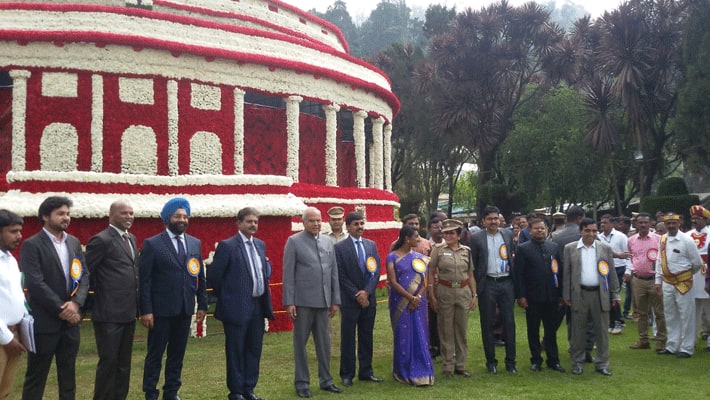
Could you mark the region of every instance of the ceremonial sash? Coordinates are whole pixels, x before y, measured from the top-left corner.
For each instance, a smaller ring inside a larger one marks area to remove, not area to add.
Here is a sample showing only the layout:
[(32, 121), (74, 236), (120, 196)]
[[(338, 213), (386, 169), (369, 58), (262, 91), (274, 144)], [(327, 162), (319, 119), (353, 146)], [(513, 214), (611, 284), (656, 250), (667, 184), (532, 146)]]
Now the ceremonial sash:
[(667, 239), (667, 235), (663, 235), (660, 242), (660, 248), (661, 266), (663, 274), (663, 281), (675, 287), (678, 292), (684, 295), (692, 288), (693, 280), (693, 273), (692, 268), (676, 274), (671, 273), (667, 264), (666, 243)]

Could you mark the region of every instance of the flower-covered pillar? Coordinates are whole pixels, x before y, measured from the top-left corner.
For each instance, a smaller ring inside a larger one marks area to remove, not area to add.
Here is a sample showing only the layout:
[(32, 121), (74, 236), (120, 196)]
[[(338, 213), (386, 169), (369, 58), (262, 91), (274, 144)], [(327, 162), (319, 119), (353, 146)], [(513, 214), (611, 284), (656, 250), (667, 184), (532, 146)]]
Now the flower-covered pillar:
[(383, 127), (385, 120), (381, 117), (380, 117), (373, 120), (372, 132), (373, 134), (373, 150), (374, 156), (370, 160), (370, 170), (373, 177), (373, 187), (377, 189), (383, 189)]
[(233, 89), (234, 103), (234, 174), (236, 175), (243, 174), (244, 162), (244, 105), (245, 91), (237, 88)]
[(371, 188), (375, 187), (374, 180), (374, 176), (376, 172), (373, 168), (373, 161), (375, 157), (375, 146), (371, 143), (366, 143), (367, 152), (369, 163), (368, 162), (369, 171), (369, 175), (367, 175), (368, 181), (367, 187)]
[(103, 133), (104, 129), (103, 125), (104, 117), (104, 77), (98, 74), (92, 74), (92, 105), (91, 128), (91, 147), (92, 155), (91, 172), (102, 172), (103, 168)]
[(168, 124), (168, 173), (172, 176), (177, 176), (179, 172), (178, 165), (179, 146), (178, 135), (178, 122), (179, 118), (178, 101), (178, 82), (173, 80), (168, 80), (167, 84)]
[(392, 191), (391, 170), (391, 147), (392, 125), (388, 123), (384, 128), (383, 152), (384, 185), (384, 190)]
[(299, 178), (299, 150), (300, 146), (299, 125), (299, 105), (303, 98), (299, 96), (289, 96), (286, 102), (287, 130), (287, 163), (286, 176), (292, 178), (294, 182), (298, 182)]
[(24, 70), (12, 70), (9, 75), (13, 80), (12, 117), (13, 115), (12, 126), (12, 169), (15, 171), (24, 171), (26, 167), (25, 159), (26, 153), (25, 128), (26, 124), (27, 88), (27, 81), (31, 75), (30, 71)]
[(326, 121), (325, 164), (326, 162), (326, 180), (325, 184), (328, 186), (337, 186), (337, 152), (336, 148), (337, 142), (337, 113), (341, 107), (332, 104), (322, 105), (325, 113)]
[(366, 187), (365, 150), (366, 152), (365, 143), (365, 118), (367, 117), (367, 113), (363, 111), (358, 111), (353, 113), (353, 123), (354, 145), (356, 168), (356, 181), (358, 189)]

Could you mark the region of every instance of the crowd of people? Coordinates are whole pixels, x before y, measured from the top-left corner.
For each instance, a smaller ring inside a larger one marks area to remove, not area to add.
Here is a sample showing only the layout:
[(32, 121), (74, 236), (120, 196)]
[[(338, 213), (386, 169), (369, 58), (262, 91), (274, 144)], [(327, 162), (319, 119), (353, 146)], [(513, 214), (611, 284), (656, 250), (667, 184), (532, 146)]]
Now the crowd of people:
[[(653, 349), (660, 355), (688, 358), (693, 356), (699, 329), (710, 350), (710, 274), (707, 270), (710, 212), (701, 206), (691, 207), (692, 231), (682, 232), (683, 218), (676, 213), (634, 215), (633, 219), (604, 215), (596, 222), (577, 205), (549, 219), (542, 209), (526, 215), (514, 213), (508, 225), (497, 207), (489, 206), (481, 212), (482, 226), (465, 224), (438, 211), (429, 217), (425, 238), (417, 214), (408, 214), (384, 261), (387, 278), (389, 313), (393, 335), (392, 378), (413, 386), (431, 386), (435, 382), (434, 359), (441, 357), (442, 378), (472, 377), (467, 368), (469, 312), (479, 308), (481, 336), (488, 373), (498, 374), (497, 346), (504, 346), (504, 371), (517, 375), (514, 303), (525, 310), (531, 372), (541, 371), (543, 367), (563, 373), (557, 341), (557, 329), (566, 319), (572, 374), (579, 375), (590, 362), (599, 374), (610, 376), (609, 335), (621, 333), (628, 318), (638, 322), (638, 341), (629, 347), (634, 350)], [(184, 356), (192, 318), (204, 320), (207, 309), (207, 286), (211, 286), (217, 300), (215, 316), (225, 327), (226, 385), (231, 400), (261, 400), (254, 392), (258, 382), (265, 320), (275, 318), (269, 285), (271, 267), (265, 243), (256, 237), (260, 212), (250, 206), (237, 212), (237, 233), (218, 244), (208, 275), (203, 264), (200, 240), (188, 234), (190, 203), (182, 197), (168, 200), (159, 214), (166, 229), (138, 244), (130, 229), (135, 221), (131, 204), (120, 199), (109, 206), (109, 226), (90, 239), (84, 252), (77, 238), (67, 233), (71, 218), (71, 199), (53, 195), (43, 201), (37, 213), (43, 229), (21, 243), (19, 266), (11, 252), (20, 245), (24, 220), (12, 211), (0, 211), (0, 399), (9, 397), (22, 353), (28, 352), (22, 399), (42, 399), (52, 360), (57, 364), (59, 398), (76, 398), (75, 365), (80, 339), (79, 325), (83, 310), (90, 308), (99, 359), (95, 376), (94, 399), (126, 399), (129, 392), (132, 349), (137, 319), (149, 331), (141, 385), (146, 399), (159, 399), (158, 383), (166, 351), (162, 399), (179, 399)], [(300, 398), (312, 397), (306, 344), (313, 335), (318, 366), (319, 389), (342, 394), (330, 373), (331, 318), (340, 314), (340, 381), (345, 388), (358, 382), (381, 383), (372, 366), (377, 305), (375, 293), (383, 265), (375, 242), (365, 237), (365, 215), (334, 206), (327, 211), (330, 233), (323, 233), (321, 211), (309, 206), (302, 214), (303, 230), (287, 238), (283, 258), (283, 307), (293, 322), (294, 389)], [(21, 332), (33, 318), (34, 343), (28, 343)], [(625, 289), (627, 304), (621, 305), (621, 291)], [(90, 287), (95, 292), (88, 305)]]

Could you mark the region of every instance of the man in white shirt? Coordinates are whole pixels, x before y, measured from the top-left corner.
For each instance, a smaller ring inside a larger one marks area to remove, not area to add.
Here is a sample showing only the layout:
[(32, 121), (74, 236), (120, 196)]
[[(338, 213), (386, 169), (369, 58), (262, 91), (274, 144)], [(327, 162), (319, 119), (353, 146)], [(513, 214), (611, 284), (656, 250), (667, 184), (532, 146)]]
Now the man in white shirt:
[(691, 291), (693, 283), (693, 274), (697, 273), (702, 267), (702, 259), (691, 237), (680, 231), (680, 215), (669, 212), (665, 217), (664, 221), (668, 232), (661, 237), (660, 254), (656, 262), (656, 274), (655, 283), (656, 291), (663, 294), (664, 309), (666, 319), (667, 335), (666, 350), (660, 354), (675, 355), (679, 358), (690, 358), (693, 353), (696, 341), (695, 299)]
[(18, 326), (25, 313), (24, 303), (25, 299), (22, 287), (21, 276), (16, 260), (10, 252), (18, 246), (22, 237), (21, 233), (23, 220), (16, 214), (4, 209), (0, 211), (0, 399), (6, 399), (10, 394), (16, 374), (21, 354), (27, 350), (20, 340), (18, 334)]
[(697, 328), (699, 329), (707, 341), (706, 351), (710, 351), (710, 338), (707, 333), (710, 333), (710, 295), (705, 289), (705, 278), (707, 270), (708, 252), (708, 246), (710, 234), (710, 227), (707, 226), (710, 219), (710, 211), (699, 205), (695, 205), (690, 208), (691, 221), (693, 228), (688, 233), (695, 243), (703, 262), (703, 266), (700, 271), (694, 274), (692, 291), (695, 298)]
[[(612, 250), (615, 271), (619, 284), (623, 285), (623, 279), (626, 269), (629, 265), (628, 238), (625, 234), (615, 229), (613, 226), (612, 215), (606, 214), (600, 218), (600, 225), (601, 231), (598, 235), (599, 239), (604, 243), (610, 246)], [(621, 312), (621, 308), (613, 308), (610, 313), (610, 317), (609, 332), (613, 334), (621, 334), (624, 327), (624, 320)], [(631, 292), (627, 289), (627, 296), (631, 296)]]

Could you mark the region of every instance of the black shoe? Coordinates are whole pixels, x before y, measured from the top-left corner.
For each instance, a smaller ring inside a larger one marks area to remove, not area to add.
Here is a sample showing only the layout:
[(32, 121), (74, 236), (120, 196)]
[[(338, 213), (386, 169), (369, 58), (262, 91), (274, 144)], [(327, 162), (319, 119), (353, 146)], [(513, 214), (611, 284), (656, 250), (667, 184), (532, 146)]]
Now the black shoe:
[(239, 394), (230, 394), (228, 397), (229, 400), (245, 400), (245, 398), (243, 395)]
[(557, 364), (549, 365), (548, 364), (548, 368), (555, 371), (563, 373), (566, 371), (559, 363), (555, 363)]
[(360, 377), (359, 380), (362, 381), (376, 382), (375, 383), (383, 382), (383, 379), (381, 378), (376, 377), (373, 375), (369, 375), (371, 376), (364, 377)]
[(344, 387), (350, 387), (353, 385), (353, 381), (352, 378), (342, 378), (342, 383)]
[(465, 378), (469, 378), (471, 377), (471, 373), (468, 371), (464, 369), (456, 369), (454, 372), (455, 375), (459, 375)]
[(497, 346), (505, 346), (505, 341), (504, 341), (500, 339), (496, 339), (494, 342), (494, 345)]
[(583, 368), (580, 366), (574, 366), (572, 369), (572, 374), (577, 375), (581, 375), (583, 372)]
[(338, 394), (343, 392), (342, 390), (333, 384), (328, 385), (330, 386), (322, 387), (320, 388), (321, 390), (326, 391), (333, 393), (337, 393)]
[(533, 363), (530, 368), (532, 372), (533, 371), (536, 372), (540, 372), (542, 369), (541, 365), (536, 363)]
[(657, 354), (660, 355), (674, 355), (676, 354), (666, 349), (661, 350), (660, 348), (658, 351), (657, 349)]
[(610, 376), (612, 375), (608, 368), (600, 368), (596, 370), (599, 373), (605, 376)]
[(517, 374), (518, 372), (517, 368), (514, 366), (506, 366), (506, 370), (510, 373), (513, 374)]
[(243, 397), (246, 400), (264, 400), (264, 399), (257, 396), (252, 392), (251, 392), (244, 394)]
[(487, 366), (487, 369), (490, 374), (497, 374), (497, 366), (492, 364)]
[(301, 389), (296, 389), (296, 394), (297, 392), (298, 397), (303, 398), (309, 398), (312, 396), (311, 393), (308, 388), (305, 388)]
[(677, 358), (691, 358), (691, 354), (690, 354), (686, 352), (682, 352), (682, 351), (677, 353)]
[(591, 353), (592, 352), (585, 352), (585, 362), (588, 363), (594, 363), (595, 360)]
[(163, 396), (163, 400), (182, 400), (180, 396), (176, 394), (173, 396)]

